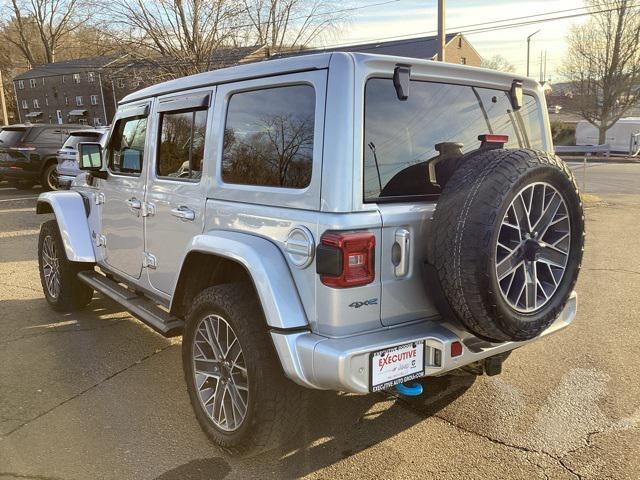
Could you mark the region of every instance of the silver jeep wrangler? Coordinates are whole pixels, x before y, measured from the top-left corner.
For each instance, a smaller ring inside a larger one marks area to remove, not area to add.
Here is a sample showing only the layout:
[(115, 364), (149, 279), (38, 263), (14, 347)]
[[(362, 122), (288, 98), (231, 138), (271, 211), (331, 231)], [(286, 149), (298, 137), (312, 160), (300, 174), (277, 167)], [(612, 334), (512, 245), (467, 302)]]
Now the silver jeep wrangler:
[(530, 79), (473, 67), (378, 55), (326, 53), (255, 63), (174, 80), (133, 93), (120, 102), (106, 146), (81, 142), (78, 154), (82, 171), (68, 191), (43, 193), (39, 198), (36, 212), (56, 215), (41, 227), (38, 262), (45, 297), (53, 309), (69, 311), (87, 306), (95, 291), (109, 297), (163, 335), (182, 335), (183, 369), (189, 397), (202, 428), (216, 444), (235, 454), (270, 449), (297, 431), (308, 389), (326, 389), (364, 394), (392, 388), (402, 395), (418, 395), (423, 377), (444, 375), (464, 367), (477, 373), (496, 374), (509, 351), (569, 326), (575, 316), (577, 300), (573, 291), (582, 259), (584, 223), (580, 198), (573, 177), (563, 161), (553, 155), (545, 99), (539, 84)]

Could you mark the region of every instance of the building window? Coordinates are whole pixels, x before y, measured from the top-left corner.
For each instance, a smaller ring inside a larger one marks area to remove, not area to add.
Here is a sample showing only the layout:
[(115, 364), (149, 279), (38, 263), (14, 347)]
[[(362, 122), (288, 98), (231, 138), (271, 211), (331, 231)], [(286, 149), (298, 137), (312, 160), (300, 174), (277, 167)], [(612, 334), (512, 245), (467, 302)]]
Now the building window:
[(66, 76), (64, 75), (62, 75), (62, 82), (63, 84), (66, 83)]
[(120, 78), (118, 79), (117, 80), (117, 87), (120, 88), (124, 88), (125, 84), (124, 83), (124, 79)]
[(36, 88), (37, 84), (37, 83), (36, 79), (30, 79), (30, 88)]
[(83, 106), (83, 97), (81, 96), (76, 96), (76, 105), (79, 106)]
[(460, 57), (459, 63), (463, 65), (466, 65), (467, 61), (466, 57)]
[(22, 100), (21, 102), (23, 110), (24, 109), (28, 109), (28, 104), (27, 100)]
[(98, 99), (97, 95), (91, 95), (90, 99), (91, 105), (97, 105), (98, 103)]
[(94, 72), (88, 72), (87, 76), (88, 78), (88, 82), (90, 83), (94, 83), (95, 81), (95, 76)]
[(17, 83), (18, 85), (18, 89), (23, 90), (24, 88), (24, 82), (23, 80), (19, 80)]
[(45, 95), (45, 105), (48, 106), (49, 106), (49, 103), (48, 96)]
[(81, 80), (80, 74), (73, 74), (73, 79), (74, 83), (79, 84), (80, 84)]
[(42, 84), (44, 87), (45, 83), (45, 77), (42, 77)]
[(97, 126), (102, 126), (102, 123), (101, 118), (94, 118), (94, 126), (99, 127)]
[(33, 99), (33, 108), (36, 109), (40, 108), (39, 104), (39, 100), (37, 99)]
[(458, 48), (462, 48), (463, 44), (463, 40), (461, 35), (459, 38), (458, 36)]
[(69, 105), (69, 101), (68, 96), (65, 95), (64, 100), (65, 105), (67, 106)]

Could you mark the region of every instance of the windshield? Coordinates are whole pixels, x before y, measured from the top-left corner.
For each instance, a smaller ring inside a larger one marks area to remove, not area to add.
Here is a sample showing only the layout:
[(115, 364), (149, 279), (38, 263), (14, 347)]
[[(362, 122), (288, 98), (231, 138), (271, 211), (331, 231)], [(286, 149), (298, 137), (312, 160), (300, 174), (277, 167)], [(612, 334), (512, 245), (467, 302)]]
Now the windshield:
[(22, 139), (26, 130), (24, 129), (4, 129), (0, 131), (0, 148), (7, 147), (16, 146)]
[(64, 144), (62, 148), (65, 149), (70, 149), (74, 150), (77, 149), (77, 144), (85, 142), (98, 142), (101, 136), (100, 132), (91, 133), (93, 132), (84, 132), (80, 133), (72, 133), (67, 139)]
[(491, 133), (509, 135), (508, 148), (525, 148), (544, 149), (542, 130), (543, 122), (537, 101), (532, 95), (524, 95), (522, 108), (514, 112), (511, 105), (509, 93), (501, 90), (411, 80), (409, 98), (404, 101), (398, 100), (392, 79), (369, 79), (366, 85), (365, 98), (364, 201), (417, 196), (430, 197), (440, 194), (440, 189), (435, 179), (429, 179), (428, 164), (439, 157), (458, 156), (476, 149), (480, 146), (479, 135)]

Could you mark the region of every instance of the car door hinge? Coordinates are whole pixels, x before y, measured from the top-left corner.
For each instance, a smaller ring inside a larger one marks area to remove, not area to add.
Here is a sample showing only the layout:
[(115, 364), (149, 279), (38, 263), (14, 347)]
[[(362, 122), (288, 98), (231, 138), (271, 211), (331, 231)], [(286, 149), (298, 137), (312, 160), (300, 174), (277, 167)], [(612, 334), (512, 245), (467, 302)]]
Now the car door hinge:
[(95, 197), (95, 203), (96, 205), (100, 205), (105, 203), (105, 197), (104, 193), (100, 192)]
[(156, 214), (155, 204), (151, 203), (143, 202), (142, 205), (142, 216), (145, 217), (152, 216)]
[(157, 258), (152, 254), (148, 252), (144, 252), (143, 255), (143, 267), (151, 269), (156, 269), (157, 267)]
[(94, 242), (95, 246), (98, 247), (106, 247), (106, 236), (103, 235), (98, 233), (93, 232)]

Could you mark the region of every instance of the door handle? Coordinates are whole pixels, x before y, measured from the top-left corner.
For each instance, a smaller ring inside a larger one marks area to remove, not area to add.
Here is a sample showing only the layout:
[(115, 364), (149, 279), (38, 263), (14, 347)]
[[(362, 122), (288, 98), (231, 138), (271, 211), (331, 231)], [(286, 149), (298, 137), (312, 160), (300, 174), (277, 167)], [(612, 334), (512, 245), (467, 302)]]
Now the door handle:
[(131, 198), (126, 201), (127, 204), (130, 208), (138, 210), (142, 208), (142, 202), (134, 197), (135, 198)]
[(395, 241), (392, 248), (392, 262), (394, 266), (394, 273), (397, 278), (405, 277), (409, 272), (410, 258), (410, 233), (407, 229), (401, 228), (395, 231), (394, 239)]
[(181, 206), (171, 210), (171, 214), (176, 217), (184, 220), (193, 221), (195, 218), (195, 212), (187, 207), (185, 206)]

